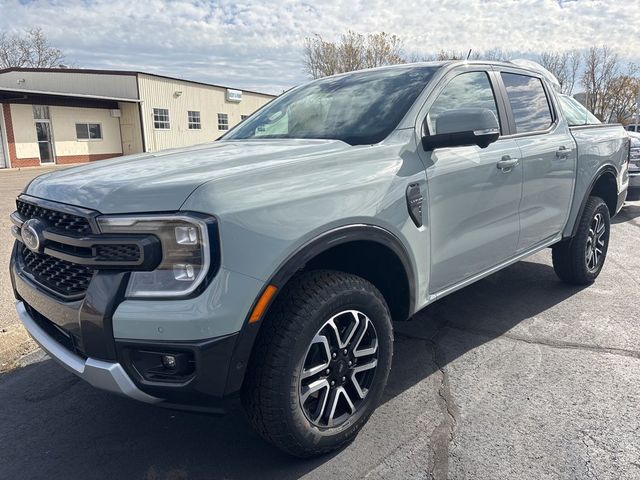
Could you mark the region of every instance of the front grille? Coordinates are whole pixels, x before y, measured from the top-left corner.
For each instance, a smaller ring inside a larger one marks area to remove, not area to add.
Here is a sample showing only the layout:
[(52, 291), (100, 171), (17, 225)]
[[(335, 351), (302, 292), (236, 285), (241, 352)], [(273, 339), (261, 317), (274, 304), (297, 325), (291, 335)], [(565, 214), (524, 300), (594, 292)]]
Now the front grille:
[(140, 258), (140, 250), (138, 246), (134, 244), (104, 244), (96, 246), (96, 260), (108, 262), (110, 261), (115, 262), (137, 262)]
[(21, 253), (25, 271), (31, 274), (38, 283), (63, 296), (77, 296), (82, 295), (86, 292), (94, 272), (91, 268), (66, 261), (44, 254), (33, 252), (22, 245)]
[[(17, 253), (21, 260), (21, 268), (37, 283), (50, 292), (71, 301), (84, 296), (94, 275), (98, 270), (153, 270), (160, 261), (161, 251), (158, 239), (152, 235), (103, 235), (93, 230), (97, 228), (93, 219), (100, 212), (60, 204), (59, 208), (55, 202), (22, 197), (17, 200), (17, 213), (11, 217), (15, 224), (13, 230), (19, 242)], [(22, 238), (24, 223), (32, 219), (39, 219), (31, 225), (41, 237), (40, 247), (30, 250), (25, 246)]]
[(52, 230), (79, 235), (91, 234), (91, 227), (89, 221), (84, 217), (72, 214), (49, 209), (19, 200), (17, 200), (17, 210), (24, 220), (34, 218), (38, 218), (46, 222)]

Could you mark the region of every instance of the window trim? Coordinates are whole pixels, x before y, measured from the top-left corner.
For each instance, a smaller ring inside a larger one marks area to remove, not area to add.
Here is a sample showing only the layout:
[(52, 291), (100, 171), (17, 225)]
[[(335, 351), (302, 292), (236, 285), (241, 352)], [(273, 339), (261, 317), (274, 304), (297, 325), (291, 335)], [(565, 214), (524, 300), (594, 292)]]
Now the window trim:
[[(104, 139), (103, 126), (102, 122), (90, 121), (75, 121), (74, 124), (76, 131), (76, 142), (94, 142), (103, 141)], [(85, 139), (78, 138), (77, 131), (77, 125), (87, 125), (87, 129), (89, 138)], [(89, 125), (99, 125), (100, 129), (100, 138), (90, 138)]]
[[(218, 131), (229, 131), (230, 129), (229, 114), (227, 113), (226, 113), (221, 112), (217, 113), (217, 123)], [(221, 116), (224, 116), (226, 120), (226, 129), (224, 128), (220, 128), (221, 124)]]
[(492, 90), (497, 109), (500, 132), (499, 140), (511, 133), (509, 120), (506, 115), (506, 111), (504, 105), (504, 99), (500, 89), (500, 85), (497, 81), (490, 66), (476, 65), (472, 65), (453, 69), (446, 73), (437, 83), (426, 101), (421, 108), (417, 118), (420, 135), (423, 136), (429, 133), (427, 126), (427, 116), (430, 110), (441, 94), (454, 79), (461, 75), (472, 73), (484, 73), (487, 77), (490, 86)]
[[(187, 130), (202, 130), (202, 120), (201, 111), (191, 110), (187, 110)], [(196, 123), (191, 121), (192, 113), (197, 113), (197, 117), (198, 119), (197, 123), (197, 127), (192, 126), (192, 125), (196, 125)]]
[[(499, 66), (494, 69), (498, 81), (504, 97), (505, 108), (507, 113), (511, 133), (504, 138), (520, 138), (548, 134), (555, 130), (559, 124), (559, 118), (557, 108), (555, 95), (552, 95), (543, 77), (533, 72), (525, 71), (513, 68)], [(502, 79), (502, 73), (506, 73), (536, 78), (540, 80), (544, 91), (552, 118), (552, 123), (547, 129), (518, 133), (515, 120), (506, 88)]]
[[(152, 118), (153, 126), (154, 130), (170, 130), (171, 128), (170, 112), (169, 108), (161, 107), (152, 107)], [(166, 110), (167, 114), (167, 121), (157, 122), (155, 118), (156, 116), (155, 110)], [(167, 123), (167, 127), (156, 127), (156, 123)]]

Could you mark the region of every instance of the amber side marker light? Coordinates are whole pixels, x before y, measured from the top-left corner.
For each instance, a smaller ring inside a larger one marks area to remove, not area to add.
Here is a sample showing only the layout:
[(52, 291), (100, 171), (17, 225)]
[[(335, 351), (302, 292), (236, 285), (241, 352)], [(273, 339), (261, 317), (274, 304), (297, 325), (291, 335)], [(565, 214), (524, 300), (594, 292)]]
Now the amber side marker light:
[(249, 324), (255, 323), (261, 319), (269, 303), (277, 291), (277, 287), (273, 285), (268, 285), (263, 292), (255, 306), (253, 310), (249, 319)]

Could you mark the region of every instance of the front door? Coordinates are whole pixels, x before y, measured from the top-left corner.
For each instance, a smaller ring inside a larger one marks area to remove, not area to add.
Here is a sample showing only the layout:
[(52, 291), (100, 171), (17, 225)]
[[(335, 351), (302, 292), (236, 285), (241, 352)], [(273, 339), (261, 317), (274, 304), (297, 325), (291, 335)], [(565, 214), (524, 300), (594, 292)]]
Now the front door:
[[(510, 168), (499, 168), (498, 163), (502, 160), (519, 160), (520, 151), (514, 139), (501, 138), (484, 149), (474, 146), (437, 149), (430, 153), (425, 152), (431, 240), (431, 276), (429, 292), (433, 294), (491, 268), (515, 255), (519, 233), (519, 222), (518, 213), (522, 187), (523, 171), (519, 163)], [(437, 117), (443, 111), (464, 108), (487, 108), (500, 118), (493, 89), (487, 71), (467, 71), (450, 80), (429, 109), (426, 121), (426, 129), (436, 133)]]
[(39, 149), (40, 159), (41, 163), (45, 164), (48, 163), (55, 163), (55, 158), (54, 154), (51, 130), (51, 125), (49, 121), (43, 121), (37, 120), (35, 124), (36, 125), (37, 141)]

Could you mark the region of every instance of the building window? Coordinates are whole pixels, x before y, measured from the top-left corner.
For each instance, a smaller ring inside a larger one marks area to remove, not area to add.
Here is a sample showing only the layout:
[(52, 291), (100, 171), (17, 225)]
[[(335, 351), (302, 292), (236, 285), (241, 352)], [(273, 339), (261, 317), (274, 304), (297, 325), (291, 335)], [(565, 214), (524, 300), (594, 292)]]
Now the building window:
[(229, 130), (228, 114), (218, 113), (218, 130)]
[(198, 111), (188, 111), (188, 128), (191, 129), (201, 129), (201, 123), (200, 112)]
[(76, 132), (77, 140), (82, 141), (102, 140), (102, 136), (101, 125), (97, 123), (76, 123)]
[(153, 109), (154, 129), (170, 129), (169, 109), (155, 108)]
[(241, 115), (241, 121), (247, 120), (246, 119), (250, 116), (246, 115)]
[(33, 118), (36, 120), (46, 120), (50, 119), (49, 112), (49, 107), (47, 106), (34, 105), (32, 106), (33, 114)]

